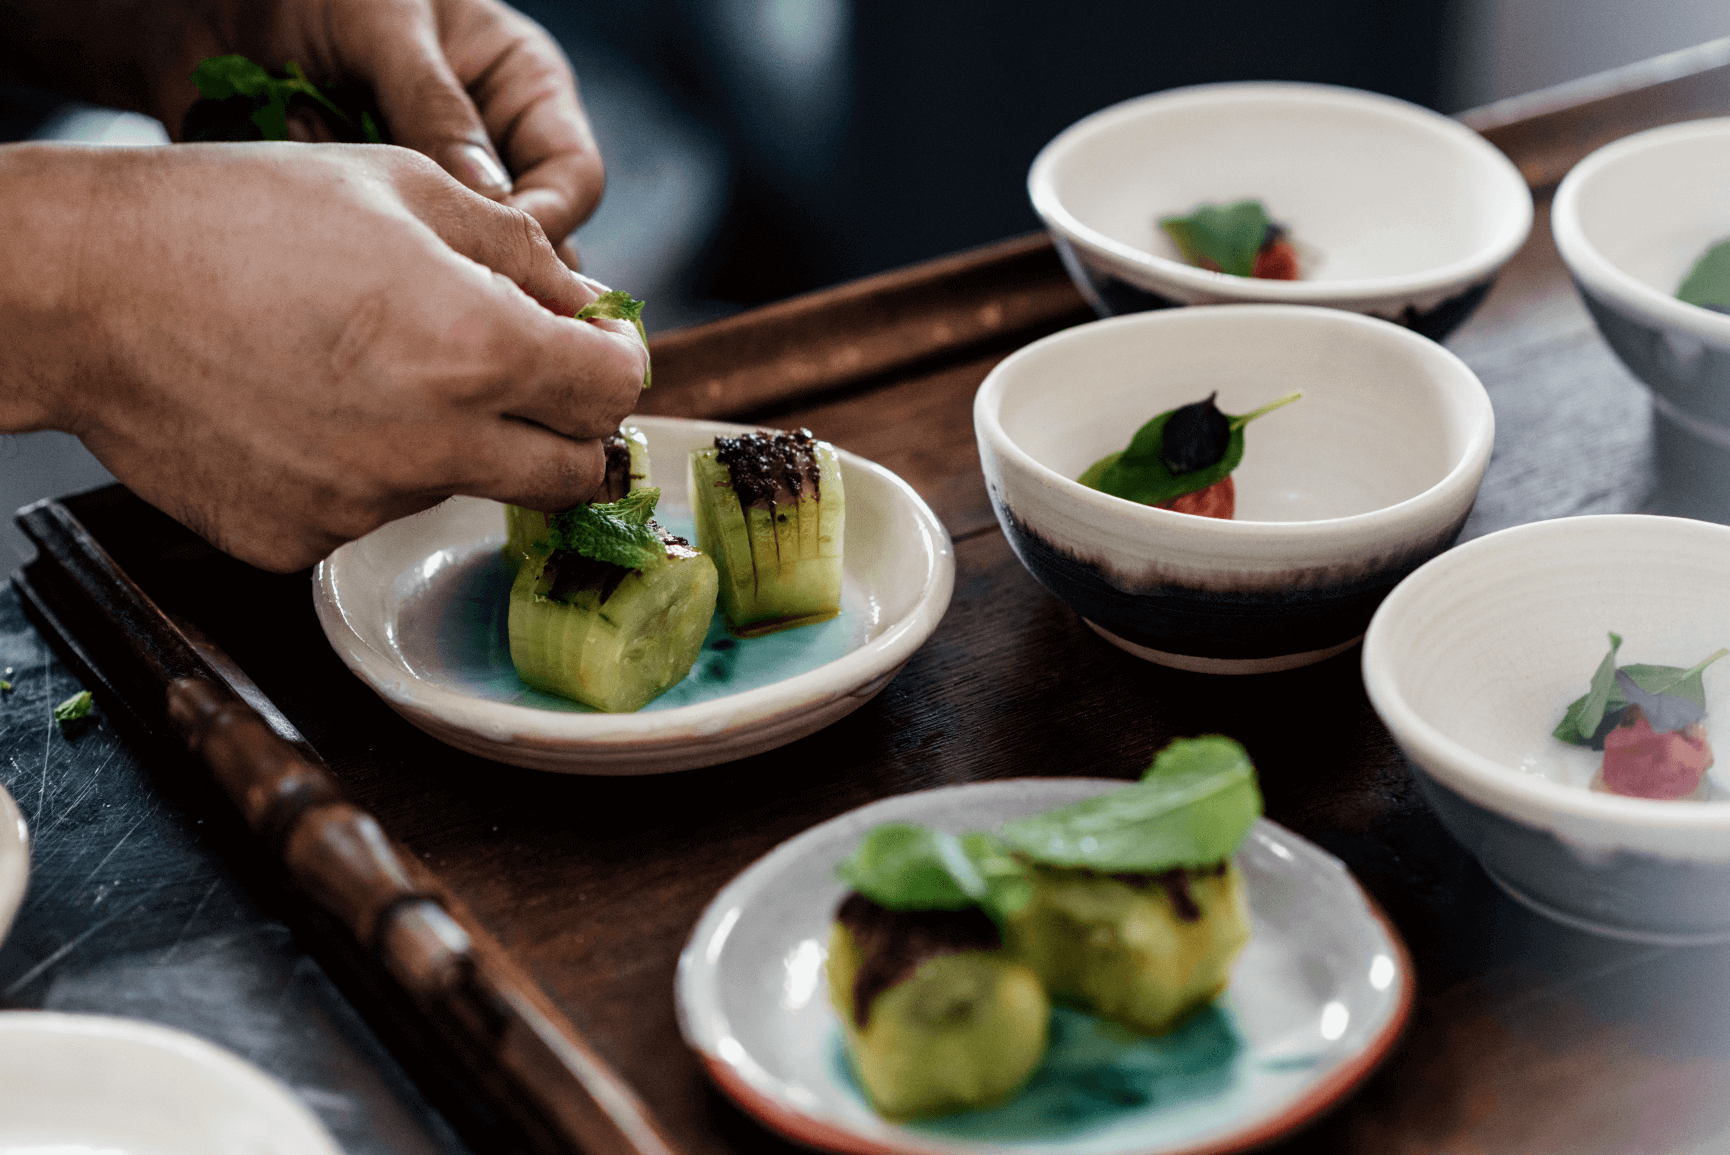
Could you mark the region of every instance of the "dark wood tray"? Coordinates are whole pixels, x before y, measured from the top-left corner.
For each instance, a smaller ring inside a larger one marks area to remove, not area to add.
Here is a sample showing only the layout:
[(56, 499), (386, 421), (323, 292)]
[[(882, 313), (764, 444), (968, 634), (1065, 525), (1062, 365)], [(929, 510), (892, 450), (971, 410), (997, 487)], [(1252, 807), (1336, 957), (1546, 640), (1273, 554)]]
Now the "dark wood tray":
[[(998, 530), (980, 478), (971, 422), (971, 396), (988, 369), (1016, 346), (1090, 317), (1044, 238), (1032, 237), (837, 288), (659, 339), (645, 412), (802, 425), (901, 474), (925, 497), (953, 534), (958, 566), (955, 600), (935, 635), (879, 697), (827, 730), (771, 753), (715, 768), (656, 778), (588, 779), (517, 770), (453, 751), (411, 728), (349, 674), (322, 638), (303, 575), (271, 576), (230, 561), (119, 487), (32, 508), (18, 519), (40, 554), (16, 579), (28, 605), (98, 690), (105, 708), (151, 742), (162, 775), (208, 774), (253, 834), (249, 868), (276, 871), (304, 906), (297, 920), (395, 1048), (421, 1051), (410, 1071), (448, 1070), (542, 1150), (725, 1152), (786, 1149), (712, 1089), (677, 1035), (672, 998), (675, 959), (699, 912), (723, 883), (777, 843), (846, 809), (913, 789), (1034, 773), (1132, 777), (1173, 736), (1220, 730), (1242, 739), (1259, 765), (1270, 816), (1342, 857), (1408, 940), (1420, 979), (1419, 1007), (1399, 1055), (1333, 1115), (1280, 1143), (1277, 1150), (1536, 1150), (1590, 1118), (1688, 1070), (1713, 1094), (1671, 1113), (1671, 1129), (1710, 1123), (1730, 1081), (1730, 1063), (1701, 1076), (1682, 1059), (1624, 1060), (1685, 1015), (1690, 990), (1665, 967), (1730, 964), (1601, 942), (1551, 927), (1507, 901), (1429, 815), (1364, 695), (1355, 651), (1299, 672), (1234, 679), (1183, 674), (1144, 664), (1106, 645), (1025, 573)], [(1561, 268), (1548, 234), (1547, 193), (1571, 162), (1605, 140), (1660, 122), (1730, 109), (1730, 67), (1707, 58), (1542, 105), (1487, 110), (1471, 120), (1522, 165), (1541, 201), (1538, 226), (1478, 315), (1450, 343), (1483, 377), (1498, 410), (1498, 448), (1467, 536), (1544, 516), (1661, 507), (1669, 501), (1648, 402), (1595, 335)], [(1565, 1062), (1566, 1094), (1522, 1066), (1521, 1022), (1588, 996), (1606, 973), (1677, 989), (1636, 1012), (1611, 1047), (1585, 1023), (1552, 1023), (1547, 1063)]]

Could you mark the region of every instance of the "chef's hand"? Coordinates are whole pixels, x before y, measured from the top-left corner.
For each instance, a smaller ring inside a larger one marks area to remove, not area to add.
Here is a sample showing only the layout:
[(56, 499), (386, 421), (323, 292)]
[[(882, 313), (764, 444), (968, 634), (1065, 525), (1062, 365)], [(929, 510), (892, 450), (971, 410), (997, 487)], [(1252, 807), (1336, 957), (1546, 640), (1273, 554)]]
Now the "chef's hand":
[(275, 0), (268, 42), (239, 48), (267, 67), (297, 60), (311, 75), (354, 78), (371, 84), (395, 142), (426, 154), (468, 188), (533, 215), (557, 246), (595, 210), (604, 186), (603, 166), (578, 96), (572, 72), (559, 47), (538, 25), (494, 0)]
[(570, 319), (599, 289), (563, 266), (534, 217), (464, 189), (428, 159), (407, 149), (373, 145), (258, 144), (119, 149), (17, 144), (0, 152), (0, 289), (0, 432), (52, 427), (72, 432), (124, 483), (228, 553), (271, 570), (294, 571), (382, 523), (463, 492), (551, 511), (588, 499), (603, 481), (601, 441), (635, 405), (647, 355), (629, 322)]

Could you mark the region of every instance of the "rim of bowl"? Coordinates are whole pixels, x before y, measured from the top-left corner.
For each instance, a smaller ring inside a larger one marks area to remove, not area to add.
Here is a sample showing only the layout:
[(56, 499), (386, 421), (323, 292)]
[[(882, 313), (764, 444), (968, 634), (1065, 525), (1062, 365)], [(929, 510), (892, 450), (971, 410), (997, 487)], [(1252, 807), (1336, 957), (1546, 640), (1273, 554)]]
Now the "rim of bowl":
[(1720, 117), (1669, 125), (1633, 134), (1597, 149), (1573, 167), (1559, 185), (1552, 204), (1552, 233), (1560, 253), (1573, 275), (1595, 291), (1631, 309), (1656, 318), (1664, 324), (1680, 328), (1720, 345), (1730, 345), (1730, 317), (1681, 301), (1632, 277), (1612, 262), (1588, 239), (1579, 217), (1579, 200), (1593, 179), (1619, 163), (1650, 150), (1677, 146), (1702, 137), (1730, 137), (1730, 117)]
[[(1375, 317), (1317, 306), (1282, 304), (1218, 304), (1195, 306), (1103, 318), (1051, 334), (1016, 351), (993, 368), (975, 394), (974, 427), (1007, 458), (1078, 501), (1155, 526), (1186, 527), (1203, 533), (1305, 535), (1333, 531), (1354, 532), (1404, 520), (1427, 506), (1449, 499), (1487, 464), (1494, 442), (1494, 410), (1479, 378), (1459, 357), (1439, 344), (1394, 323)], [(1092, 339), (1091, 335), (1113, 327), (1178, 325), (1224, 315), (1253, 327), (1261, 317), (1301, 318), (1301, 322), (1359, 327), (1405, 345), (1419, 356), (1439, 358), (1474, 387), (1468, 402), (1479, 418), (1456, 462), (1444, 476), (1428, 488), (1393, 505), (1346, 517), (1295, 521), (1265, 521), (1206, 518), (1148, 506), (1086, 487), (1035, 459), (1008, 435), (998, 419), (1003, 390), (1020, 363), (1044, 347), (1072, 341)]]
[[(1524, 178), (1510, 159), (1481, 135), (1452, 118), (1395, 97), (1339, 86), (1299, 82), (1261, 81), (1192, 85), (1128, 99), (1086, 116), (1059, 133), (1038, 152), (1028, 173), (1028, 192), (1034, 208), (1046, 225), (1075, 243), (1104, 255), (1154, 272), (1193, 289), (1216, 295), (1302, 303), (1325, 299), (1366, 298), (1419, 294), (1485, 276), (1509, 260), (1528, 237), (1534, 218), (1533, 200)], [(1079, 222), (1063, 205), (1055, 190), (1054, 172), (1078, 143), (1102, 130), (1136, 118), (1151, 107), (1227, 102), (1288, 101), (1296, 99), (1372, 110), (1476, 151), (1491, 168), (1499, 170), (1518, 195), (1508, 197), (1513, 212), (1493, 239), (1468, 257), (1420, 273), (1343, 280), (1281, 281), (1237, 277), (1201, 269), (1124, 244)]]
[(1428, 587), (1444, 580), (1458, 568), (1472, 564), (1482, 555), (1516, 550), (1530, 538), (1570, 534), (1606, 524), (1653, 526), (1658, 523), (1679, 533), (1720, 538), (1730, 551), (1730, 526), (1649, 514), (1605, 514), (1560, 518), (1509, 527), (1455, 547), (1421, 566), (1397, 586), (1379, 606), (1364, 636), (1362, 666), (1364, 682), (1373, 708), (1402, 746), (1409, 745), (1447, 769), (1439, 774), (1423, 761), (1423, 769), (1451, 786), (1450, 775), (1479, 788), (1472, 798), (1509, 798), (1571, 818), (1683, 830), (1730, 829), (1730, 802), (1644, 799), (1598, 792), (1524, 773), (1471, 750), (1434, 727), (1408, 703), (1400, 688), (1398, 671), (1401, 658), (1388, 638), (1395, 627), (1390, 624), (1408, 603), (1423, 599)]
[[(746, 730), (778, 718), (802, 714), (898, 671), (935, 631), (953, 598), (954, 547), (942, 522), (909, 483), (883, 465), (836, 446), (846, 470), (875, 474), (911, 513), (921, 539), (919, 593), (908, 611), (863, 645), (820, 666), (773, 683), (720, 698), (649, 712), (618, 713), (559, 711), (480, 698), (459, 689), (414, 678), (396, 658), (377, 649), (348, 620), (336, 592), (335, 554), (317, 563), (312, 574), (315, 609), (328, 640), (346, 665), (394, 708), (407, 708), (432, 714), (447, 724), (476, 734), (497, 745), (516, 741), (574, 743), (597, 749), (702, 741)], [(625, 423), (651, 426), (661, 422), (697, 427), (722, 435), (762, 428), (738, 423), (632, 414)]]

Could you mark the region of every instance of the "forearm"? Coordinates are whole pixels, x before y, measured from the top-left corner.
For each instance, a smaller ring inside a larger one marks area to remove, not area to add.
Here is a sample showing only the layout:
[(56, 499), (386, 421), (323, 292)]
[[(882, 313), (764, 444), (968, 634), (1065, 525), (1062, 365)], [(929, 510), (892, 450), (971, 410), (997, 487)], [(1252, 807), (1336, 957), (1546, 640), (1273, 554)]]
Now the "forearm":
[(91, 207), (103, 157), (101, 150), (59, 145), (23, 144), (0, 146), (0, 336), (0, 434), (48, 428), (75, 430), (79, 424), (79, 385), (97, 368), (88, 362), (93, 353), (92, 334), (101, 303), (90, 298), (83, 262), (85, 245), (100, 243), (101, 229), (92, 230)]
[(201, 59), (263, 42), (276, 5), (238, 0), (0, 0), (0, 76), (99, 104), (139, 111), (165, 120), (173, 130), (197, 95), (189, 77)]

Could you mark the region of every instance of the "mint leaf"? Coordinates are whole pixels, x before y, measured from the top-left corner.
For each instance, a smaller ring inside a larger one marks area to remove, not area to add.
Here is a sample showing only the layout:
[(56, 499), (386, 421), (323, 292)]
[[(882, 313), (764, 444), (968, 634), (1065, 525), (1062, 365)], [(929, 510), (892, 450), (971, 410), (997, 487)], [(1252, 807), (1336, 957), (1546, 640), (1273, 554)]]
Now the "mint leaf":
[(1272, 223), (1260, 199), (1249, 199), (1225, 205), (1202, 204), (1186, 216), (1160, 217), (1159, 225), (1173, 239), (1186, 261), (1197, 266), (1215, 265), (1218, 271), (1242, 277), (1253, 277), (1257, 255), (1266, 239)]
[(998, 838), (981, 831), (959, 836), (908, 823), (888, 823), (869, 831), (854, 854), (837, 866), (837, 877), (878, 905), (891, 910), (959, 910), (978, 906), (999, 923), (1031, 897), (1032, 887), (1026, 868)]
[(226, 55), (204, 59), (196, 68), (191, 79), (204, 98), (212, 100), (223, 100), (235, 95), (255, 96), (267, 93), (275, 83), (265, 69), (240, 55)]
[[(648, 349), (648, 339), (641, 319), (641, 315), (645, 302), (633, 299), (630, 294), (621, 290), (610, 290), (574, 314), (578, 320), (591, 318), (629, 320), (633, 323), (645, 348)], [(643, 388), (650, 388), (652, 366), (645, 368)]]
[(1696, 262), (1675, 295), (1684, 302), (1706, 308), (1716, 308), (1720, 311), (1730, 311), (1730, 240), (1724, 240), (1709, 248)]
[(666, 555), (666, 547), (650, 522), (661, 492), (659, 488), (649, 487), (633, 490), (618, 502), (578, 506), (550, 516), (550, 540), (554, 549), (564, 550), (629, 569), (641, 570)]
[(1081, 484), (1124, 499), (1152, 506), (1206, 488), (1224, 479), (1240, 464), (1244, 451), (1244, 426), (1255, 418), (1299, 399), (1302, 392), (1294, 392), (1248, 414), (1229, 418), (1230, 436), (1223, 455), (1214, 465), (1175, 475), (1165, 461), (1164, 432), (1176, 409), (1156, 415), (1137, 431), (1126, 449), (1098, 460), (1077, 479)]
[(55, 707), (52, 718), (63, 725), (84, 718), (91, 712), (93, 701), (93, 694), (87, 690), (73, 695)]
[(1085, 868), (1102, 873), (1152, 873), (1174, 868), (1206, 866), (1231, 856), (1263, 808), (1253, 766), (1240, 743), (1218, 735), (1175, 741), (1160, 753), (1139, 783), (1046, 813), (1011, 822), (1002, 829), (1003, 842), (1033, 861), (1052, 866)]
[(1607, 710), (1624, 708), (1628, 703), (1616, 692), (1615, 661), (1622, 637), (1612, 632), (1608, 635), (1611, 648), (1597, 668), (1591, 680), (1588, 693), (1569, 705), (1562, 720), (1552, 732), (1554, 737), (1573, 744), (1590, 746)]

